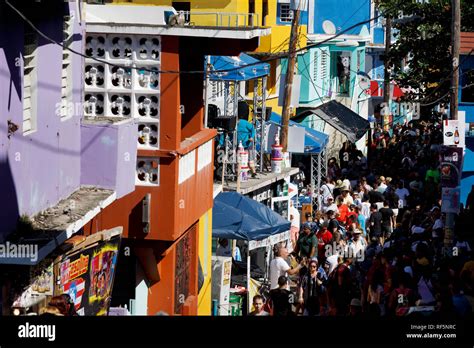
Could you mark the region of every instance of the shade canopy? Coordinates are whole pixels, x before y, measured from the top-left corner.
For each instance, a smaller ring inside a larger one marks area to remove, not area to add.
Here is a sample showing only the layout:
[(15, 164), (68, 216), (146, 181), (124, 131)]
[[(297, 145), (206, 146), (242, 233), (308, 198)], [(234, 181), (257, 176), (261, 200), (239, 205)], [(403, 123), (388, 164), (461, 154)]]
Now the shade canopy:
[(370, 123), (365, 119), (344, 105), (334, 100), (332, 100), (315, 108), (303, 109), (295, 118), (296, 121), (301, 121), (309, 116), (314, 115), (329, 124), (338, 131), (347, 137), (350, 142), (356, 142), (364, 136), (370, 127)]
[(213, 237), (220, 238), (252, 241), (264, 239), (276, 234), (282, 233), (289, 230), (291, 226), (290, 222), (266, 206), (254, 200), (244, 196), (236, 192), (222, 192), (214, 199), (213, 216)]
[(242, 53), (238, 56), (210, 56), (210, 63), (212, 67), (209, 77), (210, 80), (225, 81), (245, 81), (260, 78), (269, 75), (270, 67), (269, 63), (264, 63), (246, 54)]
[[(330, 137), (326, 134), (310, 128), (296, 122), (289, 120), (289, 127), (300, 127), (305, 129), (304, 152), (306, 154), (319, 153), (323, 151), (328, 143)], [(272, 111), (269, 122), (281, 125), (282, 119), (280, 115)]]

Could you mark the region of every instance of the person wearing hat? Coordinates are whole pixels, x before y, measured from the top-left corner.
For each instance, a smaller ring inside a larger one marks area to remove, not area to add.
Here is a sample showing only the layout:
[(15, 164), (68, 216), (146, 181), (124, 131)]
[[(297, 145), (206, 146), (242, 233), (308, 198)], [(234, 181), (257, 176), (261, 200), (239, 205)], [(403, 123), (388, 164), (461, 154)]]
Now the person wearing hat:
[(310, 226), (312, 233), (315, 233), (317, 226), (316, 222), (313, 221), (313, 217), (312, 213), (308, 212), (305, 214), (306, 220), (306, 224), (307, 222)]
[(354, 202), (352, 197), (350, 194), (350, 187), (347, 185), (343, 185), (341, 189), (341, 196), (343, 204), (349, 205), (354, 204)]
[(348, 243), (348, 246), (347, 251), (349, 255), (352, 255), (356, 262), (362, 262), (364, 259), (365, 251), (367, 247), (367, 243), (364, 237), (362, 237), (362, 231), (359, 229), (355, 229), (352, 234), (352, 236)]
[(325, 215), (328, 211), (332, 211), (338, 213), (339, 211), (337, 205), (334, 201), (334, 198), (331, 196), (330, 195), (327, 199), (327, 203), (322, 207), (322, 211)]
[(341, 179), (337, 180), (335, 186), (333, 190), (333, 195), (334, 197), (338, 197), (342, 192), (341, 190), (343, 186), (343, 183)]
[(349, 316), (352, 317), (360, 317), (362, 314), (362, 305), (360, 299), (356, 298), (354, 298), (351, 300), (350, 307)]

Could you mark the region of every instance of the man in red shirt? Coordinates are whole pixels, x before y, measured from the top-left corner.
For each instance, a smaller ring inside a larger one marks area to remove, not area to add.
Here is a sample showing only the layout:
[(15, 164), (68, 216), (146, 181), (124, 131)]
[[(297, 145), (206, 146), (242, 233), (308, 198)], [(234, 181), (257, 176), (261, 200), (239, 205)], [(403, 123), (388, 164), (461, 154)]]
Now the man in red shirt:
[(328, 230), (328, 226), (325, 222), (317, 233), (316, 236), (318, 240), (318, 257), (320, 264), (324, 264), (326, 257), (325, 246), (330, 243), (331, 243), (333, 237), (332, 233)]

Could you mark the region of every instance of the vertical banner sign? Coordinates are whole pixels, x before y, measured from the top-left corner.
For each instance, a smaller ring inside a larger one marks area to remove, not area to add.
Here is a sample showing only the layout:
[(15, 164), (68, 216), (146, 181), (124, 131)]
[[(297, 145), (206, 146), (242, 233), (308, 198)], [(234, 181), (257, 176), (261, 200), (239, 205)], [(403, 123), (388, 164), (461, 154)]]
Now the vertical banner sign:
[(465, 149), (465, 136), (466, 128), (465, 117), (465, 113), (460, 111), (458, 114), (458, 120), (445, 120), (443, 123), (443, 144), (446, 146), (454, 146), (459, 147)]
[(444, 188), (455, 188), (459, 186), (461, 178), (462, 171), (463, 149), (458, 147), (442, 146), (440, 151), (441, 175), (441, 186)]
[[(460, 184), (462, 171), (463, 153), (463, 147), (445, 146), (447, 145), (441, 147), (440, 151), (441, 177), (440, 179), (442, 188), (442, 205), (441, 209), (443, 213), (454, 214), (459, 213), (460, 207)], [(444, 241), (446, 246), (451, 245), (453, 240), (453, 230), (449, 221), (452, 221), (452, 216), (448, 214), (446, 222)], [(462, 132), (464, 135), (464, 130)]]

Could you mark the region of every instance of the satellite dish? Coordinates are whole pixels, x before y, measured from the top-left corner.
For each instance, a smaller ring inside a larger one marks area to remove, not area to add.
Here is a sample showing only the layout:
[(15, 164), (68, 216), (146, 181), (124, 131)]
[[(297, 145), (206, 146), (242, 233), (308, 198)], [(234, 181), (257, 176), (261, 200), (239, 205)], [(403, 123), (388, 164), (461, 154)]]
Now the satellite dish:
[(322, 24), (323, 30), (326, 34), (332, 35), (336, 33), (336, 28), (333, 22), (329, 20), (325, 20)]
[(361, 75), (359, 75), (359, 86), (362, 90), (366, 90), (370, 88), (370, 79), (365, 76)]

